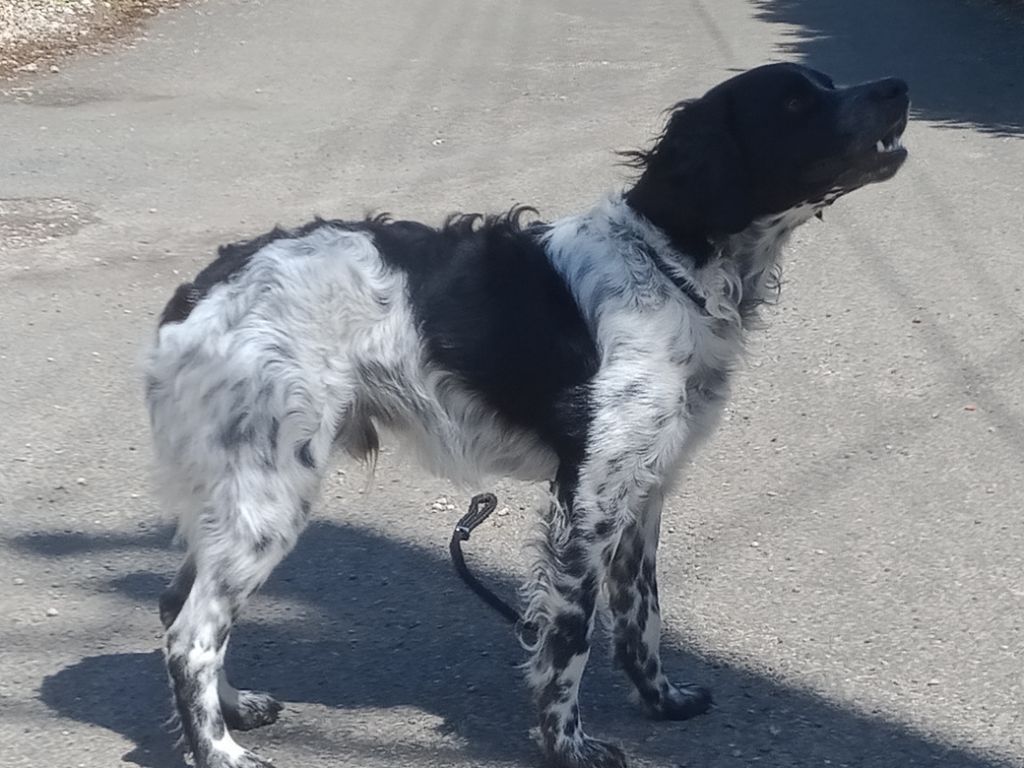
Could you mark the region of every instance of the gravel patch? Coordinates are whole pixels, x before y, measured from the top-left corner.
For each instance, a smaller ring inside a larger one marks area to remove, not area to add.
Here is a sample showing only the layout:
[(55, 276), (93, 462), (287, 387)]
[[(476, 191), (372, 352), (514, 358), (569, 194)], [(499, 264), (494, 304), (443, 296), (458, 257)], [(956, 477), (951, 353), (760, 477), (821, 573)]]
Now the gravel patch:
[(84, 46), (108, 40), (132, 28), (140, 20), (157, 13), (161, 6), (177, 4), (172, 0), (0, 0), (0, 76), (9, 78), (20, 73), (42, 71), (58, 71), (57, 59)]
[(32, 42), (59, 39), (72, 41), (86, 31), (82, 22), (94, 13), (96, 3), (91, 0), (67, 0), (63, 2), (51, 0), (6, 0), (0, 7), (0, 50), (11, 50)]

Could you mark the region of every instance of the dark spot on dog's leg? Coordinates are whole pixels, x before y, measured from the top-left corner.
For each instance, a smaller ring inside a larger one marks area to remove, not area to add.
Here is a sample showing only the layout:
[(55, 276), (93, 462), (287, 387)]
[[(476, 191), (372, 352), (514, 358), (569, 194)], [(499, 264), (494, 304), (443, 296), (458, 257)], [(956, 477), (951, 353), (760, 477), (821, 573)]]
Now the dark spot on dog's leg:
[(168, 589), (161, 593), (158, 604), (161, 623), (165, 629), (169, 628), (175, 621), (187, 597), (187, 593), (178, 592)]
[(195, 678), (188, 674), (186, 660), (183, 655), (169, 655), (167, 659), (167, 669), (171, 681), (178, 718), (186, 744), (189, 750), (198, 758), (201, 748), (196, 727), (196, 718), (195, 713), (199, 711), (201, 699), (201, 691)]
[(161, 593), (158, 604), (161, 622), (165, 630), (171, 626), (176, 619), (193, 585), (196, 574), (194, 562), (190, 556), (185, 561), (165, 591)]
[(588, 629), (589, 618), (575, 612), (561, 614), (555, 617), (552, 628), (547, 638), (547, 651), (550, 657), (551, 664), (558, 670), (564, 669), (575, 656), (585, 653), (589, 650)]
[(698, 686), (675, 686), (665, 678), (658, 653), (656, 633), (653, 648), (644, 638), (649, 624), (653, 624), (660, 633), (660, 621), (654, 560), (640, 555), (643, 550), (638, 539), (632, 539), (632, 544), (620, 551), (612, 565), (609, 582), (609, 606), (615, 616), (614, 630), (615, 658), (635, 687), (648, 714), (655, 719), (682, 720), (703, 713), (711, 706), (711, 696), (707, 690)]

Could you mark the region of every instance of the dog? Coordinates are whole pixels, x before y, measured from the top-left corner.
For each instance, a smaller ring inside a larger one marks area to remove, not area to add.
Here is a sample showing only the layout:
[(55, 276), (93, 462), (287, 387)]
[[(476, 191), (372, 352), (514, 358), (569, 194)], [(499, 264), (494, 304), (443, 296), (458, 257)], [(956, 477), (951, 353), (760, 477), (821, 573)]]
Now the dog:
[(589, 652), (598, 595), (606, 592), (616, 656), (651, 717), (675, 721), (699, 715), (712, 704), (707, 688), (670, 681), (658, 656), (661, 627), (655, 566), (662, 503), (682, 464), (715, 427), (747, 335), (778, 291), (780, 252), (793, 230), (854, 189), (893, 178), (908, 156), (900, 141), (908, 120), (908, 86), (892, 78), (842, 88), (810, 67), (780, 62), (747, 71), (672, 109), (663, 132), (648, 150), (629, 153), (636, 181), (586, 212), (545, 224), (518, 208), (503, 216), (456, 215), (437, 228), (382, 216), (351, 221), (323, 220), (228, 246), (167, 304), (146, 362), (146, 395), (163, 495), (179, 509), (179, 531), (188, 555), (159, 603), (166, 634), (166, 661), (184, 739), (199, 768), (253, 768), (270, 764), (238, 745), (229, 734), (275, 721), (281, 706), (267, 694), (233, 689), (221, 670), (230, 630), (245, 602), (297, 542), (333, 456), (342, 453), (372, 462), (382, 429), (402, 436), (436, 473), (468, 483), (493, 474), (551, 483), (551, 498), (524, 616), (537, 630), (526, 669), (539, 714), (539, 738), (549, 764), (562, 768), (620, 768), (627, 763), (621, 748), (584, 734), (577, 695)]

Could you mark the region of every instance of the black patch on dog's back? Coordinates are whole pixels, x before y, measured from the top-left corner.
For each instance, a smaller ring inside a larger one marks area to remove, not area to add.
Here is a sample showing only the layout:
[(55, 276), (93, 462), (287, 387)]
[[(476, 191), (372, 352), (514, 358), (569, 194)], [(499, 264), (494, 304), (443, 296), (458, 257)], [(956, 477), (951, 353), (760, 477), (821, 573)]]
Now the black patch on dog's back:
[(162, 313), (159, 325), (184, 321), (199, 302), (218, 284), (228, 282), (244, 270), (254, 255), (268, 245), (279, 240), (300, 238), (324, 226), (351, 228), (346, 222), (325, 220), (317, 217), (313, 221), (293, 230), (287, 230), (278, 226), (269, 232), (252, 239), (219, 246), (216, 259), (199, 272), (194, 281), (180, 285)]
[(540, 223), (522, 227), (519, 221), (525, 209), (515, 209), (504, 217), (451, 216), (439, 230), (415, 222), (375, 220), (361, 226), (372, 234), (386, 264), (407, 274), (411, 305), (433, 364), (458, 375), (466, 385), (515, 425), (534, 431), (565, 461), (580, 461), (590, 418), (589, 382), (598, 367), (598, 350), (571, 294), (550, 262), (539, 240), (545, 229)]

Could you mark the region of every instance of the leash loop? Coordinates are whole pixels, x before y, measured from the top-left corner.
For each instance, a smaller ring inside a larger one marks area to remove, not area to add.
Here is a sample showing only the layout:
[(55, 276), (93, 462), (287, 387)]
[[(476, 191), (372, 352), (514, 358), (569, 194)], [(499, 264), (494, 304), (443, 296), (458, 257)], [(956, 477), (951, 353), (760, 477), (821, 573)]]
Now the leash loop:
[(485, 522), (497, 507), (497, 497), (491, 493), (481, 493), (472, 497), (466, 514), (456, 523), (450, 542), (449, 549), (455, 570), (460, 577), (479, 598), (502, 616), (506, 621), (514, 626), (517, 635), (524, 644), (531, 645), (537, 640), (537, 630), (534, 624), (524, 621), (519, 611), (478, 580), (470, 571), (466, 563), (462, 549), (462, 542), (469, 540), (472, 532), (480, 525)]

